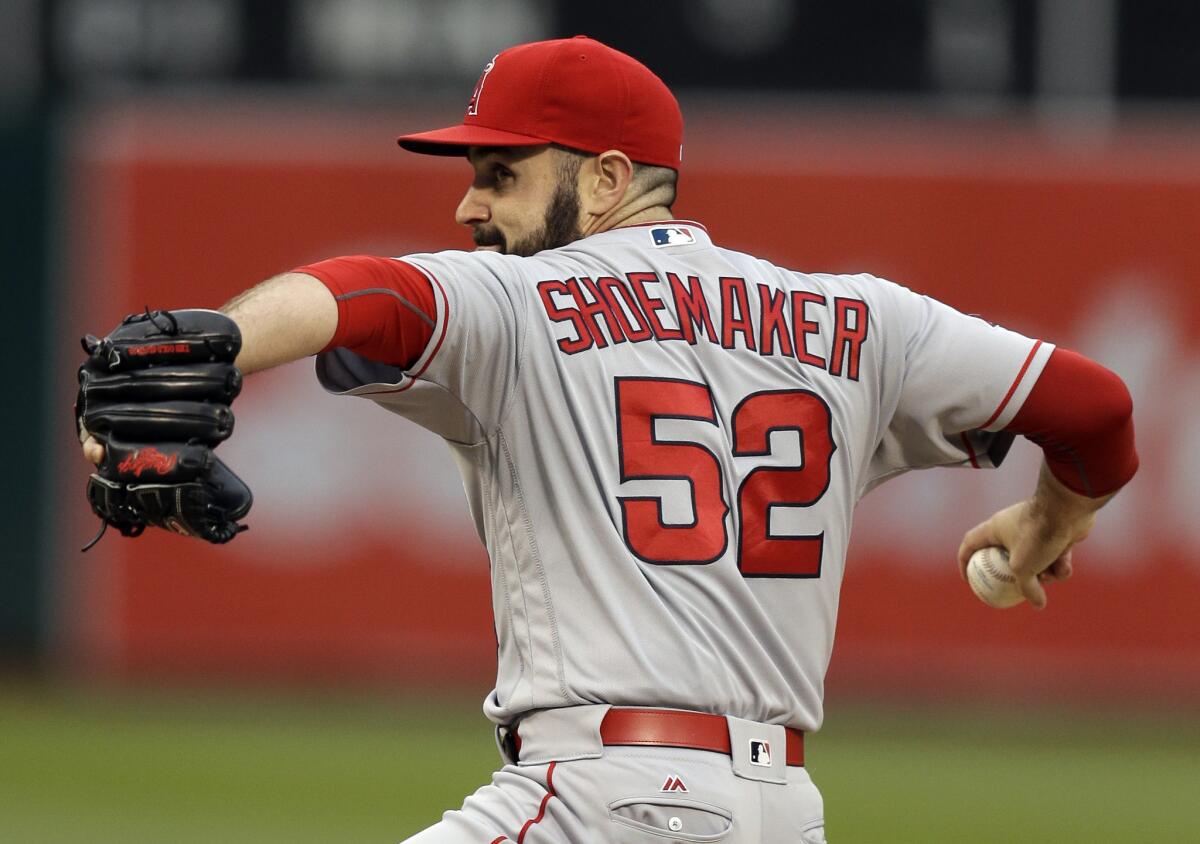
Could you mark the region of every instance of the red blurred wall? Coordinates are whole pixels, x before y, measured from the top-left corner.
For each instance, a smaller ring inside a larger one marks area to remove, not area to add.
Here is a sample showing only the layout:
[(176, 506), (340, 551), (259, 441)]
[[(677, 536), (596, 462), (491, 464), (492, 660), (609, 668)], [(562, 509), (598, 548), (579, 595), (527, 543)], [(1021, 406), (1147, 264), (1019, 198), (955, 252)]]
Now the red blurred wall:
[[(1125, 376), (1134, 393), (1143, 469), (1079, 552), (1079, 576), (1053, 592), (1047, 612), (987, 610), (958, 579), (952, 556), (962, 532), (1031, 487), (1036, 457), (1032, 449), (997, 473), (942, 470), (890, 483), (862, 503), (846, 579), (830, 688), (864, 692), (1003, 693), (1200, 699), (1200, 529), (1193, 518), (1200, 495), (1200, 441), (1187, 424), (1200, 406), (1200, 135), (1136, 129), (1108, 138), (1054, 134), (1032, 127), (955, 127), (706, 112), (689, 121), (678, 215), (704, 222), (716, 241), (807, 271), (872, 271), (1029, 334), (1085, 350)], [(486, 559), (461, 507), (423, 503), (421, 477), (396, 479), (407, 500), (388, 501), (352, 483), (331, 488), (309, 474), (311, 486), (290, 494), (342, 499), (326, 525), (318, 516), (290, 526), (286, 511), (267, 511), (250, 533), (221, 549), (163, 534), (132, 541), (109, 538), (83, 559), (72, 548), (91, 528), (80, 498), (63, 502), (60, 633), (75, 667), (108, 674), (418, 681), (487, 687), (494, 654)], [(427, 121), (357, 113), (131, 107), (94, 113), (77, 125), (67, 187), (66, 245), (69, 281), (62, 336), (102, 330), (142, 306), (215, 306), (258, 279), (320, 257), (362, 251), (386, 254), (470, 245), (451, 215), (467, 179), (463, 163), (401, 153), (390, 138)], [(254, 457), (266, 468), (306, 461), (307, 404), (278, 409), (312, 374), (254, 377), (239, 404), (239, 425), (258, 426)], [(324, 437), (344, 437), (347, 451), (372, 446), (334, 421), (343, 406), (318, 398)], [(378, 472), (405, 473), (403, 446), (392, 463), (366, 462)], [(82, 487), (82, 468), (71, 462), (63, 488)], [(293, 444), (272, 454), (275, 432)]]

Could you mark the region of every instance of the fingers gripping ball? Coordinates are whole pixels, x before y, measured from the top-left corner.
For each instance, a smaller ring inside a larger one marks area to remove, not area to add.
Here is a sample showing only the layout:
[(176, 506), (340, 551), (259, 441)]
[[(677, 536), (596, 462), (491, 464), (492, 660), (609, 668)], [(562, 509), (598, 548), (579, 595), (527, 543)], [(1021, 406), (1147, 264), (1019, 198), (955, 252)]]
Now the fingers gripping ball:
[(127, 536), (137, 536), (149, 525), (218, 543), (227, 542), (246, 527), (237, 523), (249, 510), (253, 499), (247, 486), (214, 455), (212, 450), (232, 434), (234, 419), (230, 405), (241, 389), (242, 376), (233, 363), (242, 344), (236, 323), (218, 312), (205, 310), (153, 311), (129, 316), (103, 340), (90, 335), (81, 341), (88, 356), (80, 368), (75, 415), (80, 434), (90, 434), (105, 445), (105, 458), (87, 484), (87, 499), (106, 527), (112, 525)]
[(985, 603), (995, 608), (1009, 608), (1026, 600), (1008, 563), (1009, 555), (1005, 548), (992, 546), (980, 549), (974, 552), (968, 562), (966, 570), (967, 580), (976, 596)]

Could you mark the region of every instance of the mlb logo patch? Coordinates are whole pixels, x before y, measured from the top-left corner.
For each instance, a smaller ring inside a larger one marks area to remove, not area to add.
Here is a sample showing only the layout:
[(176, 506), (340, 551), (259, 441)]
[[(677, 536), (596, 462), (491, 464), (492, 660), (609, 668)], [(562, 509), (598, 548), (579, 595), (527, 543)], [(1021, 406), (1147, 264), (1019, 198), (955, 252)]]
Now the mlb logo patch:
[(695, 244), (695, 238), (691, 231), (683, 227), (655, 227), (650, 230), (653, 246), (658, 247)]
[(772, 767), (771, 755), (769, 742), (757, 740), (750, 740), (750, 763), (754, 765), (765, 767)]

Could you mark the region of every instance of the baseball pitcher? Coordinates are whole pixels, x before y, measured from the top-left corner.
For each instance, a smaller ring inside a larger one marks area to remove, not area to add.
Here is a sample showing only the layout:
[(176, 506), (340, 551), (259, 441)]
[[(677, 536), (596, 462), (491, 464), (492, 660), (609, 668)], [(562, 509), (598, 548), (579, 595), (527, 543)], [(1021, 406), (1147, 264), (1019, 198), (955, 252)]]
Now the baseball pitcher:
[(805, 738), (822, 723), (822, 696), (854, 506), (870, 488), (908, 470), (936, 466), (998, 467), (1016, 434), (1037, 442), (1046, 455), (1033, 494), (968, 531), (958, 552), (960, 566), (980, 547), (1003, 546), (1026, 599), (1044, 607), (1044, 583), (1069, 577), (1071, 548), (1088, 534), (1097, 510), (1136, 472), (1129, 392), (1115, 375), (1080, 355), (972, 317), (881, 278), (796, 272), (720, 246), (700, 222), (672, 218), (682, 148), (683, 117), (669, 89), (641, 63), (594, 40), (579, 37), (510, 47), (486, 64), (460, 125), (399, 138), (407, 151), (463, 157), (472, 177), (455, 217), (472, 231), (477, 251), (330, 259), (272, 278), (213, 311), (153, 312), (133, 317), (105, 339), (89, 338), (77, 412), (86, 455), (100, 467), (88, 484), (93, 509), (125, 534), (156, 525), (219, 542), (234, 539), (249, 508), (249, 491), (212, 453), (228, 432), (241, 375), (315, 354), (318, 379), (332, 393), (365, 398), (444, 437), (464, 477), (472, 519), (489, 553), (498, 655), (497, 684), (484, 703), (505, 762), (490, 783), (411, 841), (426, 844), (570, 842), (824, 842), (823, 802), (805, 767)]

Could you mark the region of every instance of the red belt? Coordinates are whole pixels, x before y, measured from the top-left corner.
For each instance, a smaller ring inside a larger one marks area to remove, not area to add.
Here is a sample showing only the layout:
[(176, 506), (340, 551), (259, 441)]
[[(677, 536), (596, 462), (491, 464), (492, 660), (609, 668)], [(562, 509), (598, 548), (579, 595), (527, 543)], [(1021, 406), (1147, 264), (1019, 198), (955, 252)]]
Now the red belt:
[[(600, 727), (601, 742), (606, 746), (659, 746), (703, 750), (731, 755), (731, 746), (727, 720), (723, 716), (689, 711), (613, 707), (605, 716)], [(804, 766), (804, 732), (786, 727), (786, 765)], [(519, 732), (514, 735), (516, 749), (520, 748)]]

